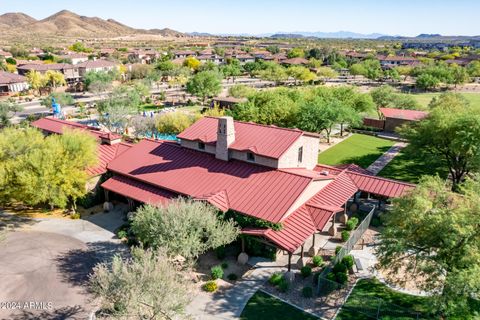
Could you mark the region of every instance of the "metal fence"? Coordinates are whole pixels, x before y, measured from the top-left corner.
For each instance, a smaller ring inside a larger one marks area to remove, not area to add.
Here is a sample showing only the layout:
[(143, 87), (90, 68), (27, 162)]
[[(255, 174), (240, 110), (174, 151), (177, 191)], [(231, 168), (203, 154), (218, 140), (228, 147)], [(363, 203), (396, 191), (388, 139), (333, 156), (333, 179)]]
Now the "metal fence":
[(331, 267), (332, 266), (341, 261), (345, 256), (349, 254), (356, 244), (362, 237), (363, 235), (369, 227), (371, 221), (375, 210), (374, 206), (367, 215), (358, 226), (351, 234), (349, 238), (339, 251), (335, 256), (331, 263)]
[[(349, 238), (339, 251), (335, 256), (333, 260), (327, 265), (319, 276), (319, 279), (324, 278), (331, 270), (334, 265), (339, 262), (353, 249), (355, 245), (362, 237), (365, 232), (369, 226), (375, 210), (374, 206), (367, 215), (358, 226), (351, 234)], [(317, 294), (320, 294), (321, 289), (320, 287), (322, 282), (318, 281), (317, 288)]]

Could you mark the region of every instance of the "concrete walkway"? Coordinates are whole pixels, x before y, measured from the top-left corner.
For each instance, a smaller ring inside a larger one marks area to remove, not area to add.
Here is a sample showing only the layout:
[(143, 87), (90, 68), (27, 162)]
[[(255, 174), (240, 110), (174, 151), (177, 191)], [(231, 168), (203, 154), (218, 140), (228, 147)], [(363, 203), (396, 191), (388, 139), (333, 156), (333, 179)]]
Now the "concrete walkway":
[(394, 157), (398, 155), (401, 150), (408, 144), (404, 142), (397, 142), (387, 151), (366, 169), (371, 172), (375, 175), (377, 175)]
[(248, 263), (253, 265), (254, 269), (247, 274), (233, 286), (225, 290), (219, 291), (213, 294), (202, 292), (196, 295), (186, 310), (195, 320), (218, 319), (226, 320), (229, 319), (238, 319), (249, 300), (257, 291), (270, 277), (275, 272), (285, 272), (287, 269), (276, 262), (266, 261), (261, 258), (251, 258)]

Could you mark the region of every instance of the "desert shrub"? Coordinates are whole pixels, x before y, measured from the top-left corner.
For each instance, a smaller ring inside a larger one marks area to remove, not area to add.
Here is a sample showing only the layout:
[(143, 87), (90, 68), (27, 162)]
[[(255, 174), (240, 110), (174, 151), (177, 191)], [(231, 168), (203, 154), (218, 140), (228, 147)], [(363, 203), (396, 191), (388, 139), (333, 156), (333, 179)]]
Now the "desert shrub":
[(335, 274), (340, 273), (347, 273), (347, 269), (348, 270), (346, 265), (342, 263), (338, 263), (333, 267), (333, 271)]
[(207, 282), (203, 285), (203, 289), (207, 292), (212, 292), (216, 291), (218, 287), (215, 281), (212, 280)]
[(337, 246), (335, 249), (335, 255), (337, 255), (342, 248), (342, 246)]
[(127, 235), (127, 231), (123, 230), (121, 230), (117, 232), (117, 237), (120, 239), (126, 238), (128, 234)]
[(302, 289), (302, 293), (303, 297), (308, 298), (314, 297), (313, 296), (313, 288), (309, 286), (307, 286)]
[(311, 275), (312, 271), (312, 268), (308, 266), (305, 266), (301, 268), (301, 275), (305, 278), (306, 278)]
[(344, 240), (344, 242), (348, 240), (350, 236), (350, 231), (345, 230), (341, 232), (341, 238), (343, 242)]
[(352, 255), (349, 255), (345, 256), (342, 260), (342, 264), (343, 264), (348, 268), (346, 269), (351, 269), (353, 267), (354, 263), (354, 257)]
[(326, 279), (332, 281), (336, 281), (336, 278), (335, 273), (331, 272), (326, 275)]
[(323, 265), (324, 263), (323, 258), (320, 256), (315, 256), (312, 258), (312, 262), (314, 266), (319, 267)]
[(373, 217), (370, 224), (371, 224), (372, 227), (376, 227), (377, 228), (381, 226), (381, 220), (377, 217)]
[(278, 287), (279, 291), (284, 292), (288, 291), (289, 287), (289, 284), (287, 280), (283, 277), (282, 277), (278, 285)]
[(272, 275), (269, 280), (269, 283), (273, 285), (278, 285), (282, 279), (282, 275), (279, 273), (276, 273), (272, 274)]
[(80, 217), (81, 217), (79, 213), (74, 213), (70, 215), (70, 218), (73, 219), (80, 219)]
[(229, 265), (228, 264), (227, 262), (222, 262), (221, 266), (223, 270), (224, 269), (227, 269)]
[(211, 268), (211, 276), (213, 280), (222, 278), (224, 274), (222, 267), (223, 266), (218, 265)]
[(228, 274), (227, 278), (229, 279), (227, 280), (236, 281), (238, 278), (237, 274), (233, 273), (229, 273), (231, 274)]
[(359, 218), (353, 217), (349, 219), (346, 224), (346, 230), (354, 230), (358, 224), (359, 220), (357, 219)]
[(223, 260), (226, 256), (225, 246), (224, 248), (224, 246), (220, 246), (215, 249), (216, 256), (219, 260)]
[(345, 273), (337, 273), (335, 274), (336, 280), (337, 282), (341, 284), (345, 284), (347, 282), (348, 278), (347, 274)]

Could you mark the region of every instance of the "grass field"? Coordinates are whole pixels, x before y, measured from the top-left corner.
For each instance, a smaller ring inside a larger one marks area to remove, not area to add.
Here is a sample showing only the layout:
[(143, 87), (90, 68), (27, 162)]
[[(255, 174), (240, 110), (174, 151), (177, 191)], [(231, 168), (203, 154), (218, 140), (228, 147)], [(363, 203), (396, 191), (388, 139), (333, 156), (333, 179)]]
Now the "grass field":
[[(439, 93), (423, 93), (419, 94), (412, 94), (412, 95), (424, 109), (427, 109), (429, 104), (433, 97), (438, 96), (441, 94)], [(462, 93), (463, 96), (470, 102), (471, 106), (476, 106), (480, 107), (480, 93)]]
[(317, 318), (277, 299), (267, 294), (260, 291), (257, 291), (248, 302), (243, 311), (240, 317), (241, 320), (262, 320), (266, 319), (287, 320), (312, 320)]
[(332, 165), (341, 164), (354, 163), (364, 168), (366, 168), (376, 160), (394, 144), (394, 142), (389, 140), (379, 138), (367, 135), (359, 134), (353, 134), (352, 136), (319, 154), (318, 162), (322, 164)]
[(434, 175), (438, 174), (440, 177), (445, 178), (448, 176), (448, 170), (444, 162), (439, 159), (435, 160), (426, 157), (413, 150), (406, 147), (389, 163), (378, 174), (378, 176), (414, 183), (418, 183), (419, 179), (424, 175)]
[(385, 285), (374, 279), (360, 279), (357, 283), (344, 306), (339, 313), (336, 319), (339, 320), (356, 319), (360, 320), (375, 319), (380, 306), (380, 319), (398, 320), (417, 319), (431, 319), (428, 314), (430, 302), (430, 298), (415, 296), (397, 292), (390, 289)]

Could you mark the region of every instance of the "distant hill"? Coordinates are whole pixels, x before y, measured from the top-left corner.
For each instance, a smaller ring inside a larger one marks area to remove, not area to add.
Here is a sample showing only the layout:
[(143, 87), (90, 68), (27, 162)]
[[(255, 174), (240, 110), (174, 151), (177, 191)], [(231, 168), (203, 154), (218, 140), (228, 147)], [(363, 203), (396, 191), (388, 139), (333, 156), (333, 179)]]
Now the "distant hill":
[(171, 37), (182, 37), (186, 35), (170, 29), (161, 29), (145, 30), (132, 28), (112, 19), (105, 20), (97, 17), (91, 17), (81, 16), (67, 10), (63, 10), (44, 19), (38, 21), (22, 13), (8, 13), (0, 16), (0, 26), (5, 25), (10, 28), (0, 30), (0, 34), (4, 33), (16, 34), (53, 36), (82, 37), (89, 38), (121, 36), (136, 34), (156, 34)]
[(289, 33), (278, 33), (270, 36), (271, 38), (275, 38), (279, 39), (280, 38), (303, 38), (305, 37), (301, 34)]
[(33, 23), (37, 21), (37, 20), (23, 13), (6, 13), (2, 15), (0, 15), (0, 27), (5, 28), (17, 27)]

